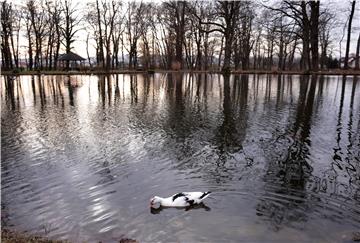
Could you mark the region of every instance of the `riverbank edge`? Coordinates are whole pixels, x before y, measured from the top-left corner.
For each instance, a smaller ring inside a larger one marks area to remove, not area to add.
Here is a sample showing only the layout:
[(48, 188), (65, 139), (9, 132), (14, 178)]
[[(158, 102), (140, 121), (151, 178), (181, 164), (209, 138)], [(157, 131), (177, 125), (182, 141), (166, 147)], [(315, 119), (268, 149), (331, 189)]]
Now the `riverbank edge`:
[[(36, 235), (32, 235), (25, 233), (21, 232), (17, 232), (10, 230), (2, 228), (1, 231), (1, 243), (71, 243), (70, 241), (64, 240), (55, 240), (49, 239), (46, 237)], [(126, 238), (119, 239), (119, 243), (140, 243), (136, 240)], [(86, 243), (85, 241), (82, 243)]]
[(68, 241), (56, 240), (52, 240), (42, 236), (34, 235), (26, 234), (28, 233), (17, 232), (2, 228), (1, 231), (1, 242), (4, 243), (15, 243), (13, 242), (20, 243), (71, 243)]
[[(206, 70), (208, 71), (192, 70), (181, 70), (177, 71), (171, 70), (107, 70), (109, 71), (101, 70), (88, 70), (86, 71), (23, 71), (19, 72), (9, 71), (2, 71), (0, 75), (6, 76), (10, 75), (14, 76), (29, 75), (100, 75), (123, 74), (143, 74), (166, 73), (185, 73), (200, 74), (204, 73), (209, 74), (224, 74), (220, 71), (214, 71)], [(271, 74), (276, 75), (280, 74), (285, 75), (338, 75), (347, 75), (351, 76), (360, 75), (360, 70), (342, 70), (320, 71), (316, 72), (308, 71), (310, 72), (302, 71), (281, 71), (259, 70), (240, 70), (236, 71), (231, 71), (230, 74)]]

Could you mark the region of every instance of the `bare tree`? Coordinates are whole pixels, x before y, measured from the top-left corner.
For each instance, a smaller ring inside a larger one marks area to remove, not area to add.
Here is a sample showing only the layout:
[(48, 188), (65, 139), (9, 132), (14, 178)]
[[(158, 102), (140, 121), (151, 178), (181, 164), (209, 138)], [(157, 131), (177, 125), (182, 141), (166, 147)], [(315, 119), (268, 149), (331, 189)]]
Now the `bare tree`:
[(106, 61), (105, 65), (106, 69), (110, 69), (111, 65), (111, 56), (112, 58), (111, 51), (112, 37), (113, 37), (112, 33), (113, 33), (115, 26), (115, 21), (119, 12), (120, 8), (120, 6), (119, 2), (112, 0), (114, 1), (108, 2), (103, 2), (102, 5), (102, 17), (104, 40), (104, 45), (106, 53)]
[[(12, 31), (11, 40), (11, 45), (13, 57), (16, 69), (17, 68), (19, 68), (19, 42), (21, 23), (22, 17), (22, 13), (18, 9), (14, 9), (12, 12), (12, 16), (10, 18), (12, 23), (11, 24), (11, 33)], [(14, 35), (16, 39), (14, 41)]]
[(24, 15), (26, 31), (26, 36), (28, 40), (28, 51), (27, 51), (29, 56), (28, 59), (28, 64), (27, 62), (28, 69), (32, 70), (33, 68), (33, 39), (32, 32), (31, 17), (29, 11), (28, 12), (26, 8), (24, 10)]
[(185, 42), (186, 15), (185, 14), (187, 7), (187, 2), (183, 1), (170, 1), (162, 3), (162, 7), (163, 13), (160, 13), (162, 20), (163, 24), (166, 26), (167, 32), (164, 37), (167, 36), (167, 44), (166, 42), (168, 52), (170, 55), (168, 61), (168, 68), (179, 69), (183, 67), (183, 48), (186, 43)]
[(32, 32), (34, 33), (35, 39), (35, 58), (34, 63), (36, 68), (42, 68), (43, 66), (43, 43), (45, 39), (47, 34), (46, 32), (46, 28), (48, 23), (46, 17), (47, 19), (46, 13), (44, 8), (43, 3), (39, 3), (34, 1), (35, 0), (29, 0), (26, 4), (27, 10), (29, 14)]
[(140, 2), (141, 3), (133, 2), (129, 2), (128, 5), (127, 14), (126, 12), (127, 16), (125, 23), (126, 27), (127, 42), (128, 40), (129, 47), (125, 47), (127, 50), (129, 54), (129, 67), (130, 69), (135, 68), (137, 67), (138, 61), (138, 52), (137, 48), (138, 46), (138, 42), (141, 37), (142, 33), (142, 29), (144, 26), (144, 21), (143, 17), (144, 13), (146, 10), (146, 6), (144, 3)]
[(142, 44), (141, 47), (142, 61), (143, 67), (148, 70), (150, 66), (153, 66), (152, 62), (151, 53), (151, 49), (154, 53), (154, 42), (150, 40), (149, 35), (153, 37), (154, 33), (155, 32), (150, 33), (151, 28), (154, 24), (154, 10), (155, 10), (152, 3), (147, 3), (145, 7), (145, 11), (143, 13), (143, 18), (141, 32), (141, 40)]
[(1, 47), (2, 61), (5, 70), (8, 69), (12, 69), (13, 65), (12, 56), (10, 48), (10, 39), (12, 35), (12, 19), (13, 11), (11, 2), (9, 5), (5, 0), (1, 4), (1, 25), (2, 29), (1, 34)]
[(227, 1), (222, 2), (217, 2), (217, 15), (223, 20), (223, 24), (213, 22), (209, 23), (217, 27), (211, 31), (216, 30), (222, 32), (224, 35), (225, 42), (224, 49), (224, 61), (222, 69), (225, 73), (230, 71), (230, 65), (232, 49), (232, 45), (234, 36), (234, 31), (237, 25), (238, 25), (241, 2), (237, 2), (233, 1), (229, 2)]
[(328, 49), (331, 42), (330, 35), (331, 27), (333, 27), (334, 21), (334, 15), (326, 9), (321, 13), (319, 20), (319, 42), (321, 51), (320, 58), (320, 68), (323, 70), (327, 62)]
[(302, 46), (301, 65), (301, 69), (307, 71), (311, 69), (317, 70), (319, 61), (318, 55), (318, 51), (319, 15), (319, 11), (320, 5), (319, 1), (282, 1), (280, 7), (276, 8), (270, 7), (268, 6), (267, 8), (281, 13), (288, 18), (292, 20), (298, 31), (294, 32), (295, 35), (302, 40)]
[(104, 51), (103, 36), (101, 20), (100, 8), (99, 4), (99, 0), (96, 0), (97, 19), (97, 27), (98, 35), (99, 35), (97, 39), (98, 40), (97, 42), (98, 44), (97, 49), (98, 63), (100, 63), (104, 66), (105, 64)]
[[(249, 2), (243, 2), (244, 5), (241, 14), (241, 22), (236, 29), (237, 29), (239, 37), (239, 43), (240, 52), (242, 67), (243, 70), (247, 70), (249, 68), (250, 62), (250, 54), (256, 40), (251, 40), (251, 36), (253, 25), (254, 13), (252, 9), (253, 5)], [(260, 39), (260, 34), (259, 33), (257, 40), (259, 45)]]
[(260, 20), (260, 24), (264, 30), (264, 36), (263, 34), (264, 42), (266, 45), (266, 61), (265, 61), (267, 69), (271, 69), (273, 65), (273, 57), (275, 45), (276, 38), (276, 26), (274, 21), (274, 17), (271, 10), (265, 8), (262, 12), (262, 14)]
[(311, 1), (310, 4), (311, 10), (310, 23), (311, 21), (310, 33), (312, 60), (312, 69), (313, 71), (317, 71), (319, 66), (319, 54), (318, 50), (319, 38), (319, 26), (320, 6), (320, 2), (318, 0), (314, 1)]
[(55, 1), (56, 2), (46, 1), (47, 10), (48, 18), (49, 23), (47, 33), (48, 39), (46, 55), (46, 59), (47, 67), (51, 69), (57, 67), (57, 62), (59, 55), (60, 48), (61, 42), (61, 32), (60, 28), (61, 22), (61, 14), (59, 2)]
[[(75, 34), (80, 30), (78, 27), (81, 20), (78, 10), (72, 3), (71, 0), (64, 0), (61, 7), (62, 7), (62, 13), (64, 22), (61, 26), (60, 24), (61, 33), (63, 38), (62, 40), (65, 47), (66, 53), (70, 52), (72, 48), (72, 44), (75, 40)], [(69, 61), (67, 61), (66, 64), (66, 68), (69, 68)]]
[[(113, 30), (110, 34), (111, 36), (113, 49), (112, 54), (112, 67), (119, 67), (120, 61), (119, 63), (119, 58), (120, 44), (122, 40), (123, 35), (125, 28), (124, 30), (124, 25), (123, 23), (125, 16), (118, 13), (116, 17), (114, 19)], [(116, 11), (122, 12), (121, 11), (121, 6), (119, 3), (119, 10)], [(122, 54), (123, 56), (123, 51)]]
[[(318, 0), (310, 1), (301, 1), (281, 0), (266, 2), (269, 6), (259, 7), (259, 3), (248, 1), (164, 1), (160, 3), (150, 3), (135, 1), (124, 3), (114, 0), (92, 0), (87, 3), (88, 7), (84, 10), (69, 0), (52, 1), (48, 0), (25, 0), (25, 4), (19, 5), (5, 0), (1, 2), (1, 43), (2, 65), (4, 69), (19, 67), (20, 60), (19, 55), (25, 53), (28, 68), (56, 68), (61, 47), (68, 53), (73, 49), (76, 36), (84, 24), (87, 32), (86, 45), (87, 58), (91, 63), (91, 48), (95, 48), (97, 64), (106, 69), (124, 67), (128, 53), (130, 69), (140, 68), (139, 63), (145, 68), (190, 69), (205, 70), (215, 67), (227, 73), (233, 68), (245, 70), (251, 68), (272, 69), (275, 65), (280, 70), (288, 70), (300, 66), (301, 71), (324, 69), (329, 62), (333, 38), (332, 32), (336, 23), (334, 12), (324, 3)], [(352, 1), (347, 27), (347, 39), (345, 61), (345, 69), (348, 67), (352, 19), (355, 11), (355, 1)], [(26, 44), (21, 44), (21, 33), (26, 37)]]

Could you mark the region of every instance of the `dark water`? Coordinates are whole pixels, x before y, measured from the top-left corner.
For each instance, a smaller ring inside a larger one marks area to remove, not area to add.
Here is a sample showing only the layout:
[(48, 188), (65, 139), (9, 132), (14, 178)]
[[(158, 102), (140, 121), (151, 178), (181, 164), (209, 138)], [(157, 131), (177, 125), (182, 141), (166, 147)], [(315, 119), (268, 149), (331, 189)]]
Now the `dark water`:
[[(360, 229), (360, 85), (355, 77), (269, 76), (242, 76), (157, 74), (153, 76), (114, 75), (109, 77), (87, 76), (23, 76), (12, 81), (7, 77), (2, 77), (1, 100), (1, 155), (2, 223), (10, 228), (78, 242), (87, 241), (114, 242), (124, 236), (146, 242), (345, 242), (351, 239), (351, 234)], [(149, 209), (149, 200), (153, 195), (168, 196), (176, 192), (210, 190), (214, 192), (203, 207), (191, 210), (168, 209), (151, 213)]]

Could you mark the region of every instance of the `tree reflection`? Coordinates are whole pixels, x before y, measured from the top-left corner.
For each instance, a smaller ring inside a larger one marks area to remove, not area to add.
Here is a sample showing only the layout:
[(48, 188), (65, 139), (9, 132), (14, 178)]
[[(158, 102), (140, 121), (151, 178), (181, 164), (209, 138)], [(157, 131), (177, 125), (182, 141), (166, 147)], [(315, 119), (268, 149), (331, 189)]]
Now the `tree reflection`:
[(222, 114), (223, 112), (222, 122), (218, 128), (216, 138), (216, 142), (219, 153), (219, 159), (223, 164), (226, 160), (226, 156), (228, 152), (232, 153), (238, 150), (237, 131), (235, 124), (233, 109), (231, 101), (230, 90), (230, 75), (224, 75), (223, 97)]
[(230, 75), (224, 75), (223, 88), (222, 116), (222, 121), (219, 126), (216, 133), (216, 138), (215, 143), (217, 147), (219, 155), (219, 162), (225, 163), (229, 153), (231, 154), (238, 152), (241, 148), (241, 140), (244, 138), (240, 138), (237, 127), (236, 120), (237, 115), (235, 115), (236, 106), (235, 101), (236, 87), (239, 86), (239, 97), (240, 111), (244, 116), (245, 112), (242, 106), (246, 105), (247, 99), (247, 92), (248, 76), (242, 76), (241, 82), (238, 86), (239, 79), (239, 75), (235, 77), (233, 91), (233, 100), (231, 97), (230, 79)]
[(36, 99), (37, 95), (36, 95), (35, 80), (34, 75), (32, 75), (31, 78), (31, 83), (32, 91), (34, 102), (35, 106), (36, 104)]
[[(346, 116), (344, 116), (344, 111), (345, 93), (347, 78), (348, 77), (344, 76), (342, 78), (339, 110), (337, 118), (336, 135), (336, 143), (333, 149), (333, 160), (331, 164), (332, 168), (332, 174), (330, 174), (333, 178), (335, 182), (339, 183), (338, 178), (342, 172), (346, 172), (349, 178), (349, 194), (354, 195), (354, 199), (360, 200), (359, 196), (357, 194), (359, 193), (359, 189), (356, 184), (360, 180), (358, 175), (359, 175), (360, 168), (355, 166), (359, 163), (360, 152), (356, 149), (354, 151), (353, 146), (355, 146), (360, 144), (359, 129), (360, 122), (354, 132), (353, 130), (354, 108), (355, 92), (357, 83), (357, 79), (356, 75), (353, 79), (351, 87), (351, 92), (349, 108), (349, 116), (348, 120), (347, 129), (343, 130), (347, 127), (345, 126)], [(344, 142), (348, 143), (345, 149), (343, 146)], [(347, 141), (343, 141), (346, 134), (347, 136)], [(346, 153), (342, 150), (346, 149)]]
[(247, 161), (243, 148), (243, 144), (246, 136), (248, 115), (247, 105), (248, 97), (249, 75), (235, 76), (232, 81), (230, 75), (223, 75), (223, 89), (219, 89), (221, 99), (222, 97), (220, 119), (216, 123), (215, 138), (211, 141), (214, 146), (214, 153), (211, 157), (217, 158), (211, 166), (211, 160), (207, 162), (207, 170), (203, 173), (207, 173), (217, 184), (232, 180), (234, 176), (239, 175), (239, 170), (243, 170), (241, 164), (246, 165)]
[(43, 80), (43, 78), (40, 74), (36, 76), (38, 78), (36, 79), (38, 82), (38, 88), (40, 100), (42, 110), (43, 108), (44, 110), (44, 106), (46, 105), (46, 95), (47, 97), (46, 93), (45, 84), (45, 80)]
[(131, 103), (135, 103), (136, 104), (138, 100), (138, 84), (137, 75), (130, 75), (130, 87), (131, 93), (130, 91), (131, 97)]
[(25, 103), (22, 85), (22, 81), (21, 81), (19, 76), (4, 76), (4, 80), (5, 92), (5, 97), (6, 105), (10, 105), (12, 111), (13, 110), (19, 110), (21, 106), (21, 104), (20, 100), (21, 98), (23, 104)]
[(142, 81), (143, 79), (143, 108), (144, 110), (147, 105), (148, 101), (150, 92), (150, 87), (153, 82), (153, 75), (144, 75)]
[[(340, 79), (338, 92), (334, 95), (335, 87), (333, 78), (304, 76), (287, 77), (281, 76), (223, 76), (200, 74), (190, 75), (178, 73), (164, 74), (165, 80), (160, 79), (161, 75), (149, 76), (118, 76), (99, 76), (99, 82), (89, 81), (89, 85), (95, 89), (79, 88), (74, 75), (71, 79), (65, 76), (45, 77), (33, 76), (23, 80), (8, 80), (4, 77), (5, 90), (2, 117), (3, 156), (5, 161), (3, 168), (11, 174), (22, 175), (30, 167), (41, 172), (49, 182), (68, 182), (77, 185), (76, 191), (90, 196), (81, 201), (86, 202), (104, 197), (116, 207), (118, 200), (105, 194), (117, 191), (131, 204), (132, 188), (145, 195), (150, 183), (164, 183), (167, 191), (190, 183), (195, 187), (202, 187), (222, 191), (227, 205), (236, 207), (223, 208), (226, 214), (235, 213), (243, 205), (241, 197), (247, 193), (250, 204), (257, 203), (258, 221), (269, 222), (276, 231), (285, 226), (298, 226), (307, 221), (310, 214), (329, 217), (326, 222), (335, 219), (346, 221), (346, 217), (358, 218), (357, 204), (360, 200), (359, 184), (360, 158), (359, 150), (360, 128), (357, 78)], [(5, 173), (9, 182), (8, 192), (17, 200), (21, 201), (13, 191), (12, 179)], [(67, 195), (66, 186), (62, 195), (71, 207), (74, 203), (73, 195)], [(46, 183), (30, 180), (33, 175), (38, 178), (37, 173), (22, 177), (40, 187)], [(76, 109), (56, 107), (60, 102), (60, 96), (65, 105), (79, 105)], [(252, 165), (247, 164), (246, 153), (255, 159)], [(88, 98), (93, 92), (99, 95), (94, 101)], [(344, 208), (325, 208), (334, 203)], [(349, 222), (355, 225), (360, 220), (351, 218)], [(95, 186), (90, 193), (84, 188)], [(45, 167), (51, 163), (52, 171)], [(319, 135), (325, 137), (321, 140), (317, 139)], [(112, 102), (119, 102), (110, 108)], [(36, 144), (44, 150), (37, 150)], [(343, 171), (334, 163), (339, 163)], [(26, 109), (20, 109), (25, 103)]]
[(172, 73), (167, 75), (167, 80), (166, 93), (168, 94), (169, 110), (168, 124), (171, 129), (177, 134), (180, 139), (186, 135), (182, 133), (182, 127), (184, 119), (186, 118), (185, 113), (185, 107), (183, 99), (183, 93), (182, 89), (183, 83), (183, 74), (177, 73)]
[(109, 74), (105, 76), (107, 83), (107, 89), (108, 101), (108, 105), (111, 106), (112, 96), (112, 79), (111, 74), (110, 76)]
[(67, 81), (68, 90), (69, 98), (69, 102), (70, 106), (74, 106), (74, 102), (73, 87), (71, 83), (71, 76), (69, 76), (71, 75), (67, 76), (67, 80), (68, 82)]
[(277, 87), (276, 98), (277, 96), (276, 101), (276, 106), (279, 107), (279, 105), (283, 103), (284, 87), (283, 82), (283, 78), (284, 76), (280, 74), (279, 74), (277, 78)]
[(115, 75), (115, 102), (116, 102), (120, 99), (120, 95), (119, 82), (119, 75)]
[(102, 104), (102, 108), (105, 108), (106, 94), (106, 87), (105, 83), (106, 83), (105, 79), (105, 75), (99, 75), (98, 82), (98, 88), (99, 94)]
[(60, 82), (61, 81), (60, 77), (57, 76), (56, 79), (57, 88), (56, 91), (57, 95), (59, 95), (61, 99), (61, 102), (63, 109), (65, 104), (64, 100), (64, 96), (62, 92), (62, 88)]
[[(353, 148), (356, 146), (356, 138), (359, 146), (360, 144), (360, 137), (359, 135), (360, 131), (360, 127), (357, 128), (357, 130), (353, 131), (354, 113), (354, 105), (356, 86), (358, 81), (358, 77), (354, 76), (352, 84), (350, 103), (349, 117), (348, 126), (348, 143), (347, 150), (346, 163), (347, 161), (348, 165), (346, 168), (350, 178), (349, 181), (350, 185), (353, 186), (353, 183), (357, 183), (356, 182), (360, 168), (356, 169), (356, 164), (358, 165), (360, 161), (360, 151), (355, 151), (357, 150)], [(360, 180), (360, 178), (357, 179)], [(360, 121), (359, 124), (360, 126)]]
[[(300, 76), (300, 82), (299, 97), (296, 111), (295, 120), (289, 130), (289, 133), (284, 140), (278, 139), (270, 150), (272, 154), (268, 163), (268, 170), (264, 178), (266, 184), (265, 189), (264, 200), (262, 197), (257, 207), (257, 215), (269, 217), (274, 229), (278, 229), (287, 222), (293, 220), (297, 221), (306, 220), (306, 216), (302, 210), (297, 210), (300, 204), (305, 203), (302, 198), (306, 197), (306, 181), (311, 175), (313, 169), (307, 160), (309, 153), (309, 149), (311, 146), (310, 134), (311, 128), (311, 120), (313, 113), (314, 100), (317, 80), (317, 75), (311, 76), (311, 81), (309, 86), (309, 76)], [(281, 201), (277, 200), (273, 193), (286, 195), (287, 201)], [(286, 150), (283, 149), (287, 146)]]
[(10, 101), (12, 111), (16, 109), (15, 98), (15, 81), (16, 77), (14, 76), (5, 76), (4, 78), (6, 94), (5, 92), (5, 99)]

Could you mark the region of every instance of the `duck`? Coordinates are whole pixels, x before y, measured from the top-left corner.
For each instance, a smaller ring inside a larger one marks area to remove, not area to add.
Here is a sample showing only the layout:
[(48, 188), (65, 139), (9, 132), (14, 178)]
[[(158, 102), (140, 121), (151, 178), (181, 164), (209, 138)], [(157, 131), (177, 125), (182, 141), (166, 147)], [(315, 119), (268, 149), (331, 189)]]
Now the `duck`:
[(195, 205), (202, 203), (203, 200), (208, 197), (211, 193), (212, 192), (209, 191), (205, 192), (182, 192), (178, 193), (166, 198), (163, 198), (158, 196), (154, 196), (154, 197), (150, 199), (150, 207), (152, 208), (156, 208), (156, 205), (160, 205), (160, 207), (187, 207)]

